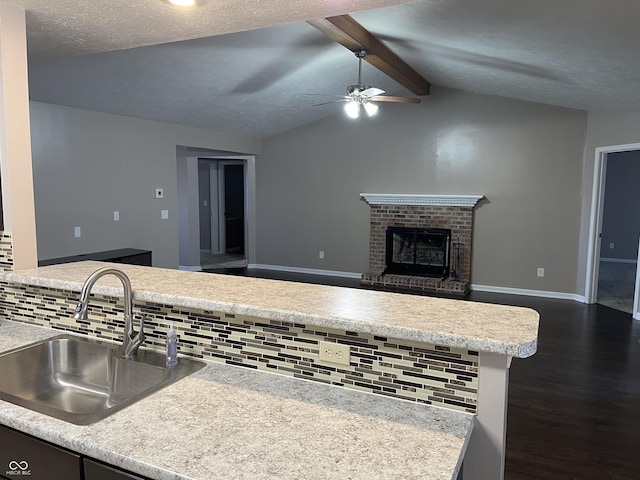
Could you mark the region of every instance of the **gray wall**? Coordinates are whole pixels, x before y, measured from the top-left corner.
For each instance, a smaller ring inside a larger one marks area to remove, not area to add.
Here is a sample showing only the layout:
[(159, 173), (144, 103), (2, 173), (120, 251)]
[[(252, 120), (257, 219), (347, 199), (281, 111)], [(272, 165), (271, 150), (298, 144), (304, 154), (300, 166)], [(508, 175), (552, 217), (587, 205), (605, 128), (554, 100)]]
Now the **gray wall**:
[[(477, 209), (473, 261), (473, 284), (575, 293), (579, 228), (582, 161), (587, 116), (585, 112), (495, 97), (471, 94), (434, 87), (434, 92), (419, 105), (383, 105), (377, 117), (352, 121), (341, 114), (339, 105), (325, 107), (336, 109), (336, 115), (263, 141), (263, 154), (257, 163), (257, 263), (361, 273), (367, 270), (368, 258), (369, 208), (359, 197), (359, 193), (483, 194), (489, 199)], [(536, 277), (536, 267), (545, 267), (546, 277)], [(325, 250), (325, 260), (318, 259), (318, 250)]]
[(583, 184), (580, 231), (579, 257), (576, 292), (581, 295), (586, 295), (586, 282), (589, 234), (594, 171), (595, 167), (595, 152), (596, 148), (640, 143), (640, 131), (638, 127), (640, 123), (640, 111), (630, 111), (628, 112), (589, 112), (583, 162), (583, 169), (582, 186)]
[[(254, 139), (170, 124), (166, 124), (35, 102), (30, 105), (38, 254), (39, 259), (43, 259), (125, 247), (153, 250), (154, 266), (174, 268), (178, 266), (178, 214), (176, 149), (178, 145), (243, 153), (260, 153), (260, 142)], [(164, 199), (155, 199), (154, 191), (156, 187), (164, 188)], [(74, 226), (81, 226), (83, 236), (74, 239)], [(169, 220), (161, 220), (161, 209), (169, 210)], [(120, 222), (113, 222), (113, 210), (120, 211)]]
[[(257, 240), (256, 263), (352, 272), (366, 272), (368, 260), (368, 206), (357, 197), (360, 192), (389, 193), (456, 193), (485, 194), (489, 200), (477, 208), (473, 284), (575, 293), (583, 276), (584, 238), (580, 235), (580, 257), (575, 256), (579, 230), (583, 234), (585, 194), (581, 184), (586, 177), (590, 196), (593, 146), (603, 138), (622, 143), (618, 139), (637, 140), (631, 121), (640, 122), (640, 114), (590, 114), (584, 173), (581, 177), (586, 119), (586, 112), (436, 88), (421, 105), (383, 105), (379, 117), (353, 122), (342, 115), (337, 104), (334, 116), (263, 141), (263, 154), (256, 163), (256, 208)], [(39, 259), (121, 247), (152, 248), (156, 266), (177, 267), (178, 261), (176, 208), (176, 144), (246, 153), (260, 153), (260, 141), (201, 130), (32, 102), (31, 112)], [(154, 187), (165, 188), (165, 200), (153, 199)], [(82, 226), (83, 237), (73, 238), (73, 226)], [(169, 221), (160, 221), (161, 208), (169, 209)], [(537, 266), (547, 269), (544, 279), (535, 276)], [(113, 210), (120, 210), (121, 222), (113, 222)], [(325, 260), (318, 259), (318, 250), (325, 250)], [(580, 193), (584, 206), (580, 216)], [(615, 127), (608, 128), (613, 116)]]
[[(640, 232), (640, 190), (637, 185), (640, 180), (640, 151), (631, 151), (607, 154), (606, 181), (603, 215), (601, 250), (600, 254), (602, 258), (626, 259), (636, 261), (638, 252), (638, 239)], [(614, 249), (610, 248), (610, 243), (614, 243)]]

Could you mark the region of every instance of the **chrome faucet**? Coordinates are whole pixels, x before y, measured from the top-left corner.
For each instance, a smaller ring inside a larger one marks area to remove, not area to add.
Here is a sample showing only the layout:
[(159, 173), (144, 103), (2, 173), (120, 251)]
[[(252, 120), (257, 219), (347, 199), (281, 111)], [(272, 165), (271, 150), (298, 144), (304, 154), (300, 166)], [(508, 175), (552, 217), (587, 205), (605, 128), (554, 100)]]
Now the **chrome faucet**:
[(87, 320), (87, 313), (90, 292), (97, 280), (101, 277), (108, 274), (112, 274), (119, 278), (123, 285), (124, 291), (124, 314), (125, 330), (122, 348), (124, 356), (127, 358), (133, 357), (144, 340), (144, 317), (140, 322), (140, 329), (138, 333), (134, 335), (133, 324), (132, 301), (132, 290), (130, 281), (127, 275), (120, 270), (109, 267), (105, 267), (97, 270), (88, 277), (83, 286), (80, 300), (75, 309), (75, 319)]

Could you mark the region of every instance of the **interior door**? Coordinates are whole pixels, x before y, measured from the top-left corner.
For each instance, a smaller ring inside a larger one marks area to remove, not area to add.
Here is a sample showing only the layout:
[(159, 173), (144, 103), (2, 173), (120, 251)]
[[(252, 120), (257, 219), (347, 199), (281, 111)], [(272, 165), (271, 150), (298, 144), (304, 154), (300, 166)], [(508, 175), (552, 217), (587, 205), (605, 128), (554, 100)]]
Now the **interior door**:
[(633, 314), (633, 320), (640, 320), (640, 292), (639, 294), (640, 288), (640, 238), (639, 240), (638, 253), (638, 257), (636, 265), (636, 276), (634, 293)]
[(228, 164), (224, 166), (224, 205), (225, 227), (225, 249), (226, 253), (230, 253), (244, 255), (245, 251), (245, 237), (244, 233), (245, 217), (244, 213), (245, 209), (244, 194), (244, 165), (240, 164)]
[(223, 252), (220, 238), (219, 217), (219, 198), (218, 161), (213, 161), (209, 163), (209, 174), (210, 222), (210, 229), (211, 253), (216, 254), (222, 254)]
[(199, 207), (199, 221), (200, 243), (200, 250), (208, 252), (212, 251), (211, 234), (211, 205), (209, 179), (210, 172), (209, 171), (210, 167), (208, 162), (199, 159), (198, 166), (198, 185)]

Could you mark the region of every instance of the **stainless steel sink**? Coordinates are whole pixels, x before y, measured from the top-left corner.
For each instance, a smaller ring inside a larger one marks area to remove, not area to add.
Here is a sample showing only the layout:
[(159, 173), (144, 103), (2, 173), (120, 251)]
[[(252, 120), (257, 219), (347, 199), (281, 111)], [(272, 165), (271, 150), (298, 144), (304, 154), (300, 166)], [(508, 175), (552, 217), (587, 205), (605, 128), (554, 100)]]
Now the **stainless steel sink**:
[(0, 399), (19, 405), (44, 414), (79, 425), (91, 424), (202, 368), (205, 363), (181, 357), (177, 367), (166, 367), (164, 354), (147, 350), (139, 350), (134, 358), (128, 359), (119, 354), (119, 345), (70, 335), (61, 335), (0, 354)]

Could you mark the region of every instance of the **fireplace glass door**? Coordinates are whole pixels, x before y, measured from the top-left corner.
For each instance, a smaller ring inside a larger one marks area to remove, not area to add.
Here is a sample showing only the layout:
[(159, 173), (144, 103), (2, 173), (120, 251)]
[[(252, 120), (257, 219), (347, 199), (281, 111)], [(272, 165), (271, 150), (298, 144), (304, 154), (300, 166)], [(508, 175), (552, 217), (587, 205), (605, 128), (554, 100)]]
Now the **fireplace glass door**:
[(447, 229), (400, 227), (389, 227), (386, 233), (386, 269), (384, 273), (390, 273), (410, 275), (445, 277), (449, 276), (449, 260), (451, 231)]

